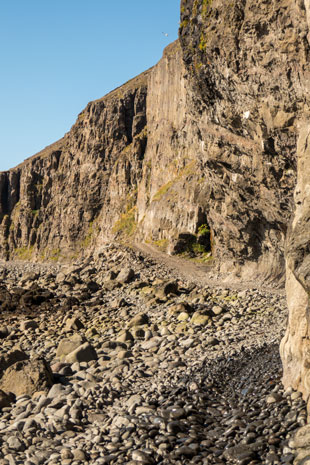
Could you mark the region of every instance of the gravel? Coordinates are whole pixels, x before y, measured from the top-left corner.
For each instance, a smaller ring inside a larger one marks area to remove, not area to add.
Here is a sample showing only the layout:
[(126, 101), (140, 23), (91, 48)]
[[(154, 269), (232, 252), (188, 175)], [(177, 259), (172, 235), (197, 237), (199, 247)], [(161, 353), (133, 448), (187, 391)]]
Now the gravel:
[[(296, 453), (295, 433), (306, 425), (307, 416), (305, 404), (300, 395), (291, 389), (284, 391), (281, 382), (281, 365), (278, 348), (285, 329), (287, 310), (283, 293), (252, 288), (240, 290), (222, 285), (210, 286), (188, 281), (167, 267), (131, 250), (111, 246), (105, 248), (100, 255), (69, 266), (10, 263), (1, 263), (0, 370), (4, 355), (18, 349), (31, 358), (42, 357), (53, 371), (54, 385), (44, 390), (11, 398), (9, 406), (0, 409), (0, 465), (23, 464), (180, 464), (271, 464), (292, 464)], [(69, 347), (67, 340), (75, 348), (66, 354), (62, 347)]]

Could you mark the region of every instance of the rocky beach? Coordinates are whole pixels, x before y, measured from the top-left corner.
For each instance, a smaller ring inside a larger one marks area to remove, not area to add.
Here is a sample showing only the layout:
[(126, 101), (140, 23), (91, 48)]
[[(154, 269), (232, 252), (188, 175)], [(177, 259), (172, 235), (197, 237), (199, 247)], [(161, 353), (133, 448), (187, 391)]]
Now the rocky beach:
[(279, 354), (279, 343), (286, 327), (287, 309), (283, 289), (245, 289), (213, 282), (211, 286), (195, 282), (194, 268), (200, 273), (199, 265), (192, 264), (190, 280), (185, 280), (172, 261), (171, 267), (150, 256), (130, 249), (108, 246), (98, 256), (69, 265), (45, 265), (17, 262), (1, 263), (1, 336), (0, 421), (1, 465), (24, 464), (151, 464), (292, 464), (296, 451), (294, 437), (297, 430), (306, 424), (306, 406), (299, 393), (281, 386), (282, 369)]
[(159, 63), (100, 98), (88, 103), (65, 136), (10, 170), (0, 171), (0, 465), (65, 465), (92, 464), (159, 465), (163, 464), (310, 465), (310, 456), (310, 288), (310, 0), (181, 0), (179, 39), (165, 47)]

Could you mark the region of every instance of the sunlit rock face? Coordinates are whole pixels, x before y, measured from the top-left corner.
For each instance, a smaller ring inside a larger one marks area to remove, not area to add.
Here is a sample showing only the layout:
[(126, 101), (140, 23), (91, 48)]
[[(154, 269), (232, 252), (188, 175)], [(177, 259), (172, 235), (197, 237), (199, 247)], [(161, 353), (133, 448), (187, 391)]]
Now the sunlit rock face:
[(287, 386), (291, 386), (302, 392), (307, 400), (310, 393), (310, 312), (309, 302), (310, 282), (310, 236), (309, 232), (310, 208), (310, 121), (306, 118), (300, 125), (300, 133), (297, 148), (298, 162), (297, 169), (298, 175), (294, 198), (295, 208), (293, 219), (287, 236), (286, 253), (286, 260), (287, 276), (286, 283), (289, 312), (289, 317), (287, 330), (281, 344), (281, 353), (284, 369), (283, 383)]
[(30, 260), (71, 260), (92, 250), (98, 250), (105, 241), (121, 240), (127, 244), (137, 241), (146, 241), (171, 253), (177, 252), (186, 238), (197, 237), (201, 228), (210, 228), (212, 252), (216, 269), (244, 278), (278, 282), (285, 277), (285, 252), (288, 302), (290, 311), (287, 331), (281, 345), (285, 384), (301, 390), (307, 398), (310, 391), (309, 303), (310, 277), (310, 215), (309, 103), (310, 84), (309, 49), (310, 0), (230, 0), (181, 0), (180, 39), (168, 46), (158, 64), (99, 100), (89, 103), (79, 115), (73, 127), (62, 139), (8, 172), (0, 172), (0, 257)]
[(269, 279), (282, 276), (284, 268), (284, 241), (292, 208), (292, 199), (296, 178), (296, 150), (300, 122), (306, 110), (309, 93), (309, 68), (308, 63), (309, 47), (307, 39), (308, 30), (306, 10), (303, 1), (265, 1), (251, 2), (241, 1), (223, 2), (219, 0), (183, 0), (181, 4), (181, 20), (180, 37), (184, 61), (194, 92), (196, 116), (206, 151), (206, 170), (212, 179), (208, 217), (214, 231), (216, 251), (223, 270), (230, 265), (235, 269), (240, 266), (240, 273), (247, 277), (257, 272)]
[(303, 1), (258, 1), (182, 0), (181, 5), (180, 39), (166, 48), (162, 58), (156, 66), (102, 98), (89, 104), (80, 114), (75, 125), (62, 139), (17, 167), (0, 175), (0, 241), (2, 257), (39, 260), (52, 259), (71, 259), (116, 238), (128, 243), (135, 241), (147, 241), (172, 253), (178, 250), (179, 238), (196, 236), (200, 228), (209, 225), (211, 232), (212, 253), (218, 270), (253, 279), (278, 280), (284, 277), (284, 242), (293, 206), (293, 193), (296, 181), (297, 140), (306, 114), (309, 89), (307, 10)]
[[(310, 389), (310, 331), (309, 327), (310, 319), (309, 295), (310, 287), (310, 237), (309, 233), (310, 217), (310, 151), (309, 146), (310, 138), (310, 119), (308, 90), (310, 85), (309, 76), (309, 65), (304, 65), (300, 86), (304, 91), (304, 111), (298, 121), (297, 162), (297, 182), (294, 194), (294, 210), (286, 241), (286, 285), (289, 313), (287, 331), (281, 343), (280, 350), (284, 368), (283, 381), (285, 386), (290, 386), (302, 392), (305, 399), (309, 401)], [(306, 14), (306, 43), (310, 43), (310, 1), (299, 2)]]
[(42, 260), (47, 259), (72, 259), (96, 243), (102, 236), (111, 236), (113, 226), (130, 202), (135, 203), (138, 181), (141, 177), (142, 166), (146, 144), (146, 103), (148, 72), (146, 72), (99, 100), (92, 102), (80, 113), (74, 126), (62, 139), (8, 172), (0, 173), (0, 189), (1, 253), (2, 257)]

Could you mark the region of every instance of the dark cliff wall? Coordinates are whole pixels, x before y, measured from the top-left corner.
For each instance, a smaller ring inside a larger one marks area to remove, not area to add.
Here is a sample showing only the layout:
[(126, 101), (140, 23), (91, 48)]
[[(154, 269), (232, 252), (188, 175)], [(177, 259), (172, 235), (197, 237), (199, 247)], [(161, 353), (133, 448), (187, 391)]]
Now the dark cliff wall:
[(15, 257), (25, 259), (70, 259), (88, 248), (101, 231), (109, 231), (122, 212), (127, 209), (129, 201), (134, 205), (137, 193), (137, 183), (141, 176), (141, 170), (146, 144), (146, 115), (147, 71), (104, 98), (90, 103), (79, 115), (76, 123), (64, 138), (26, 161), (15, 169), (0, 174), (0, 192), (1, 256), (6, 257)]
[(180, 40), (167, 48), (161, 61), (152, 69), (98, 101), (90, 103), (79, 116), (77, 122), (63, 139), (18, 167), (0, 176), (1, 255), (36, 259), (70, 257), (115, 236), (123, 240), (143, 240), (162, 245), (172, 251), (181, 233), (196, 234), (201, 225), (208, 223), (212, 231), (213, 254), (220, 269), (269, 278), (279, 278), (284, 273), (284, 240), (292, 208), (292, 196), (296, 178), (296, 141), (309, 90), (307, 86), (309, 46), (307, 39), (308, 29), (303, 1), (258, 1), (182, 0)]
[(281, 345), (285, 385), (301, 390), (307, 400), (310, 394), (310, 327), (309, 323), (310, 263), (309, 259), (310, 177), (310, 110), (309, 106), (310, 88), (310, 0), (181, 0), (180, 40), (165, 49), (162, 60), (154, 67), (101, 99), (90, 103), (80, 115), (70, 132), (62, 139), (12, 170), (0, 174), (0, 257), (45, 260), (71, 259), (114, 238), (124, 241), (147, 241), (171, 251), (178, 247), (180, 236), (197, 234), (199, 227), (208, 224), (211, 228), (213, 254), (219, 270), (234, 272), (249, 279), (278, 279), (284, 276), (286, 255), (287, 279), (286, 283), (290, 313), (287, 331)]
[[(209, 215), (210, 222), (216, 232), (216, 247), (220, 261), (224, 263), (247, 264), (272, 277), (282, 273), (284, 265), (284, 240), (292, 208), (292, 196), (296, 178), (296, 149), (300, 118), (305, 110), (305, 103), (309, 93), (307, 85), (309, 74), (309, 45), (307, 39), (308, 27), (303, 2), (282, 0), (257, 1), (183, 0), (181, 4), (181, 20), (180, 37), (185, 65), (194, 89), (192, 106), (197, 108), (196, 114), (208, 151), (207, 168), (212, 177), (211, 205)], [(250, 268), (242, 266), (244, 271)]]

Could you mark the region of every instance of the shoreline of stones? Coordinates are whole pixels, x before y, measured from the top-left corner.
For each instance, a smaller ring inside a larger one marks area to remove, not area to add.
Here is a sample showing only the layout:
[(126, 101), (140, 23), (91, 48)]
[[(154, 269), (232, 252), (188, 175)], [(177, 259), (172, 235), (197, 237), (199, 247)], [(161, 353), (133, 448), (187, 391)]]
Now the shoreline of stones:
[[(284, 393), (281, 383), (281, 366), (278, 347), (285, 328), (287, 311), (284, 295), (254, 289), (242, 290), (198, 286), (174, 276), (170, 270), (132, 251), (113, 246), (105, 248), (99, 256), (70, 266), (0, 263), (1, 284), (0, 289), (0, 388), (3, 392), (0, 413), (0, 465), (24, 464), (29, 465), (50, 464), (78, 465), (82, 463), (143, 465), (154, 464), (207, 464), (272, 465), (293, 463), (297, 447), (305, 448), (305, 440), (294, 438), (296, 431), (305, 431), (307, 415), (305, 404), (299, 394), (289, 389)], [(38, 368), (40, 359), (48, 368)]]

